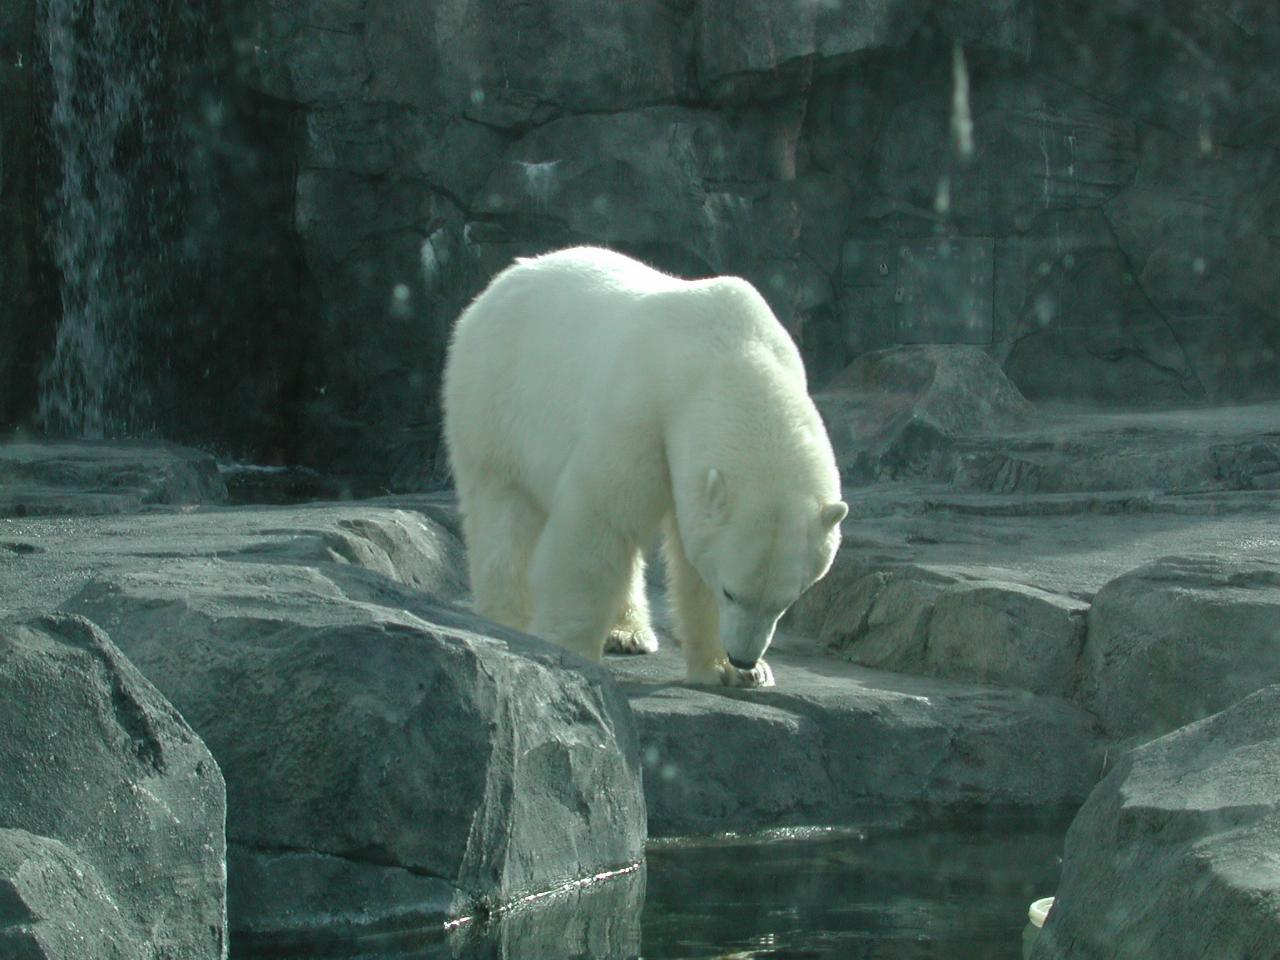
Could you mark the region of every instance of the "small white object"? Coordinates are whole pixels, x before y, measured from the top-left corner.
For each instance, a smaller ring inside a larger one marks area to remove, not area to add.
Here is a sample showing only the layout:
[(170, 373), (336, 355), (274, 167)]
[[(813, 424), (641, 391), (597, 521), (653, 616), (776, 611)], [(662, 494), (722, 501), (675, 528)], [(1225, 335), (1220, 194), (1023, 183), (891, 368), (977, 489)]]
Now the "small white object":
[(1047, 897), (1035, 901), (1030, 905), (1028, 913), (1030, 923), (1037, 928), (1042, 928), (1049, 912), (1053, 905), (1054, 901), (1054, 897)]

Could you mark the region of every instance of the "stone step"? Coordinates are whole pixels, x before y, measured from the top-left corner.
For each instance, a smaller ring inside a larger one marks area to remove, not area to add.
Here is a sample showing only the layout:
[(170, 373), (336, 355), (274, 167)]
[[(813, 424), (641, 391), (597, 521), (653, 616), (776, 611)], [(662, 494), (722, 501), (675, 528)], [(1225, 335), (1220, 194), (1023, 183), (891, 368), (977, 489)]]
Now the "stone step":
[(740, 690), (685, 686), (681, 653), (668, 641), (656, 655), (607, 657), (606, 662), (627, 695), (638, 723), (651, 837), (756, 830), (788, 826), (845, 823), (919, 814), (963, 816), (982, 806), (1061, 815), (1077, 808), (1100, 778), (1104, 753), (1089, 714), (1068, 702), (1015, 690), (890, 674), (823, 658), (777, 652), (769, 655), (779, 685), (768, 689)]

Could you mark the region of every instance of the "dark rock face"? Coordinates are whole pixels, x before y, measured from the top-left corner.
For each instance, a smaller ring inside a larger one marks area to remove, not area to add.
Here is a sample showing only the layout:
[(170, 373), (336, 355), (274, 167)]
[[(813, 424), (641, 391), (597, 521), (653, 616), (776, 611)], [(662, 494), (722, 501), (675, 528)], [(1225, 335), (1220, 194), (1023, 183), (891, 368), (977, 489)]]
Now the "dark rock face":
[(36, 391), (39, 358), (50, 340), (50, 331), (37, 306), (32, 260), (35, 254), (35, 226), (39, 212), (32, 200), (31, 183), (34, 145), (32, 135), (32, 79), (36, 64), (33, 48), (35, 0), (24, 0), (0, 5), (0, 428), (19, 421), (30, 411)]
[(419, 934), (444, 922), (637, 863), (643, 856), (645, 814), (634, 728), (626, 704), (606, 675), (562, 651), (518, 634), (484, 635), (495, 627), (342, 563), (316, 567), (272, 564), (264, 557), (244, 560), (178, 560), (158, 570), (123, 572), (92, 583), (68, 604), (111, 628), (133, 660), (166, 691), (209, 744), (227, 776), (231, 927), (247, 948), (291, 947)]
[(1202, 557), (1170, 557), (1131, 571), (1108, 584), (1096, 595), (1089, 613), (1088, 641), (1084, 658), (1086, 696), (1105, 728), (1114, 736), (1151, 738), (1220, 710), (1263, 686), (1280, 682), (1280, 565)]
[(1280, 686), (1269, 686), (1220, 713), (1140, 747), (1124, 757), (1082, 808), (1067, 836), (1062, 879), (1052, 911), (1032, 953), (1033, 960), (1087, 960), (1108, 957), (1157, 957), (1180, 960), (1198, 957), (1274, 957), (1280, 937), (1280, 887), (1274, 867), (1280, 815)]
[[(438, 437), (437, 387), (448, 330), (462, 305), (516, 255), (576, 243), (610, 244), (681, 274), (739, 273), (755, 283), (796, 338), (817, 386), (861, 354), (901, 344), (966, 344), (989, 353), (1027, 397), (1124, 404), (1274, 397), (1280, 345), (1277, 169), (1280, 13), (1265, 5), (1067, 3), (791, 2), (557, 0), (532, 6), (503, 0), (452, 0), (426, 8), (409, 2), (195, 3), (174, 25), (159, 79), (193, 95), (165, 94), (163, 123), (180, 155), (160, 181), (186, 185), (170, 206), (185, 254), (171, 282), (202, 294), (160, 297), (136, 340), (152, 413), (272, 460), (301, 459), (417, 489), (430, 481)], [(5, 285), (27, 283), (22, 265), (35, 217), (25, 127), (4, 120)], [(6, 327), (23, 365), (0, 419), (19, 419), (52, 340), (49, 320)], [(32, 34), (29, 4), (8, 5), (5, 60)], [(22, 117), (26, 79), (4, 67), (5, 117)]]
[(124, 513), (159, 504), (190, 505), (223, 501), (228, 495), (213, 456), (198, 450), (166, 444), (141, 442), (121, 443), (83, 441), (55, 443), (17, 443), (0, 446), (0, 516)]
[(0, 832), (0, 954), (32, 958), (170, 956), (178, 960), (219, 960), (226, 955), (225, 795), (222, 777), (208, 750), (173, 708), (97, 627), (80, 618), (58, 615), (21, 625), (0, 625), (0, 803), (6, 829)]

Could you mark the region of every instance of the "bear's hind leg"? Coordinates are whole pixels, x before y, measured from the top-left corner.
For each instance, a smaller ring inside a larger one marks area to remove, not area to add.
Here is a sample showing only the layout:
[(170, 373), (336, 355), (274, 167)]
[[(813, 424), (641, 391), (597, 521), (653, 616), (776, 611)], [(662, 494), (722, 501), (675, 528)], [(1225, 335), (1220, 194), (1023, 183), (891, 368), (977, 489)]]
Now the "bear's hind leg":
[(499, 488), (487, 486), (469, 493), (464, 514), (464, 530), (476, 614), (517, 630), (527, 630), (532, 610), (528, 570), (537, 541), (546, 522), (546, 515), (524, 492), (510, 487)]
[(646, 588), (645, 563), (642, 551), (637, 551), (635, 557), (626, 599), (618, 620), (606, 639), (605, 651), (626, 654), (641, 654), (657, 652), (658, 639), (651, 625)]

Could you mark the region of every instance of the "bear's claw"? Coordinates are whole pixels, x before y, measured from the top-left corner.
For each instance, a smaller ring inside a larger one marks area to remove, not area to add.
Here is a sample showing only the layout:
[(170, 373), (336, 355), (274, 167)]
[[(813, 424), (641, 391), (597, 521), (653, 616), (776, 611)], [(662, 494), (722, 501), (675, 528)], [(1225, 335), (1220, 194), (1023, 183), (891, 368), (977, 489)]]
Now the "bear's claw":
[(734, 688), (755, 688), (776, 686), (776, 682), (771, 667), (763, 660), (758, 661), (754, 668), (748, 669), (736, 668), (723, 659), (708, 668), (689, 675), (688, 682), (697, 685), (722, 686)]
[(606, 640), (605, 647), (605, 652), (625, 654), (645, 654), (657, 652), (659, 646), (658, 639), (651, 629), (643, 628), (638, 630), (622, 629), (611, 631)]
[(722, 669), (722, 683), (726, 686), (748, 688), (768, 687), (775, 686), (776, 682), (771, 667), (763, 660), (759, 660), (752, 669), (741, 669), (726, 662)]

